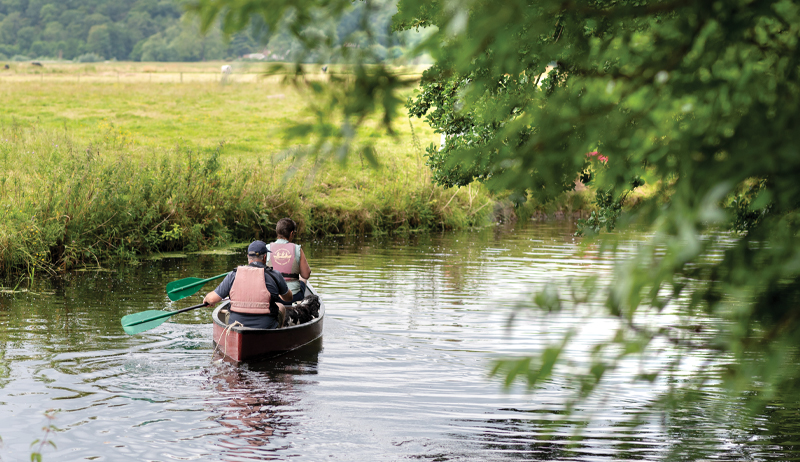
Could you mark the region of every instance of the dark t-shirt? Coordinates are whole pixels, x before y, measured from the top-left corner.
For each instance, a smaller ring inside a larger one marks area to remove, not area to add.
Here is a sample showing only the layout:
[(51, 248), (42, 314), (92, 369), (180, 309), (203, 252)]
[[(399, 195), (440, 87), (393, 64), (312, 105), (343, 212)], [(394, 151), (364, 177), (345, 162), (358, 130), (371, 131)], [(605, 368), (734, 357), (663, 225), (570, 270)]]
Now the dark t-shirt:
[[(250, 266), (265, 269), (265, 284), (267, 289), (271, 295), (270, 310), (270, 315), (277, 315), (277, 309), (276, 302), (283, 302), (280, 297), (280, 294), (285, 294), (289, 289), (282, 275), (278, 272), (266, 267), (263, 263), (258, 262), (254, 262), (247, 265)], [(233, 269), (223, 280), (214, 291), (218, 295), (223, 299), (229, 297), (232, 286), (236, 276), (236, 269)]]

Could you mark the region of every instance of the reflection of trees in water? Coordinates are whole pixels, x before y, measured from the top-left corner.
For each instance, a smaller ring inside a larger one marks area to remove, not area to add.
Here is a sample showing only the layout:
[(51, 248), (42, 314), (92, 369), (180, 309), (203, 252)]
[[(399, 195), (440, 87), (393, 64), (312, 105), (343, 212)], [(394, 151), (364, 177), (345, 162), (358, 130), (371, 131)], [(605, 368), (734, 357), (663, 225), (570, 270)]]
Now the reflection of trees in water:
[[(719, 428), (718, 417), (708, 414), (718, 407), (710, 406), (710, 401), (721, 399), (719, 393), (704, 393), (696, 398), (695, 409), (673, 411), (659, 419), (644, 421), (651, 415), (637, 411), (623, 414), (621, 420), (604, 422), (579, 420), (577, 416), (549, 410), (499, 409), (500, 412), (518, 412), (521, 418), (504, 418), (481, 420), (460, 420), (454, 423), (462, 430), (451, 435), (457, 439), (478, 443), (484, 450), (516, 460), (671, 460), (760, 461), (798, 460), (798, 443), (800, 439), (800, 407), (776, 403), (754, 418), (748, 416), (747, 411), (733, 402), (728, 407), (730, 428)], [(748, 420), (753, 431), (737, 431), (736, 428), (746, 428), (741, 419)]]
[(267, 360), (236, 365), (224, 361), (218, 362), (209, 372), (211, 385), (225, 401), (219, 406), (220, 400), (215, 400), (220, 416), (216, 420), (220, 425), (231, 429), (222, 445), (228, 447), (228, 456), (244, 456), (256, 454), (259, 459), (268, 458), (263, 452), (274, 452), (289, 448), (270, 445), (272, 437), (286, 437), (291, 434), (292, 420), (307, 385), (315, 383), (304, 378), (317, 374), (318, 356), (322, 349), (322, 338), (295, 351)]
[[(0, 294), (0, 311), (7, 314), (6, 323), (0, 331), (0, 342), (24, 342), (30, 351), (45, 349), (52, 351), (97, 350), (119, 348), (121, 336), (135, 343), (145, 337), (128, 337), (121, 329), (120, 320), (124, 315), (152, 309), (169, 310), (190, 306), (197, 296), (172, 304), (166, 297), (165, 286), (168, 281), (184, 277), (211, 274), (229, 266), (217, 256), (198, 256), (190, 262), (183, 260), (176, 266), (176, 258), (143, 262), (139, 265), (120, 265), (109, 268), (70, 272), (55, 278), (37, 276), (33, 281), (0, 280), (0, 285), (8, 290), (17, 286), (17, 293)], [(189, 323), (196, 319), (205, 324), (209, 322), (210, 310), (197, 310), (177, 317), (176, 322)]]
[[(539, 416), (515, 419), (508, 418), (480, 420), (461, 420), (457, 422), (465, 429), (472, 427), (481, 432), (471, 433), (452, 434), (457, 439), (468, 439), (474, 443), (479, 443), (482, 448), (498, 455), (506, 455), (508, 459), (551, 460), (566, 460), (577, 455), (573, 450), (580, 449), (581, 443), (573, 440), (570, 436), (572, 429), (581, 423), (576, 421), (553, 422), (554, 416), (543, 415)], [(543, 413), (539, 411), (520, 411), (512, 409), (500, 409), (501, 412), (511, 412), (516, 411), (530, 415), (530, 412)]]
[(754, 435), (748, 435), (753, 441), (755, 447), (752, 452), (758, 455), (753, 459), (774, 461), (781, 460), (800, 460), (800, 404), (794, 403), (788, 403), (774, 402), (759, 416), (752, 423)]
[(635, 415), (626, 416), (625, 420), (617, 422), (610, 422), (589, 432), (581, 434), (591, 422), (567, 415), (564, 411), (541, 410), (499, 409), (500, 413), (518, 412), (521, 418), (503, 418), (483, 420), (460, 420), (463, 429), (474, 428), (481, 432), (453, 434), (456, 439), (468, 439), (473, 443), (477, 442), (486, 450), (494, 454), (506, 456), (510, 460), (535, 460), (539, 461), (556, 460), (656, 460), (661, 453), (664, 441), (650, 433), (642, 432), (642, 428), (634, 428)]
[[(552, 242), (564, 244), (574, 233), (574, 225), (568, 221), (555, 221), (537, 225), (537, 237), (543, 238), (541, 242), (534, 243), (528, 238), (522, 238), (518, 242), (508, 238), (519, 232), (519, 228), (511, 226), (493, 226), (475, 230), (438, 234), (434, 233), (371, 237), (355, 236), (338, 236), (324, 238), (325, 245), (310, 246), (306, 251), (308, 259), (323, 267), (331, 268), (355, 266), (360, 273), (369, 273), (370, 284), (364, 293), (354, 294), (360, 298), (371, 297), (370, 291), (378, 290), (387, 293), (394, 293), (406, 286), (414, 289), (403, 291), (404, 295), (415, 298), (410, 302), (417, 303), (422, 299), (434, 299), (443, 295), (456, 294), (461, 298), (465, 299), (485, 296), (482, 282), (488, 277), (493, 277), (498, 268), (508, 265), (504, 261), (498, 262), (496, 258), (525, 260), (530, 259), (531, 248), (540, 248), (544, 256), (553, 253), (548, 247)], [(502, 251), (495, 253), (489, 251), (502, 242)], [(449, 300), (454, 304), (461, 304), (459, 300)]]
[[(0, 388), (5, 387), (10, 381), (11, 372), (10, 363), (6, 358), (6, 348), (0, 348)], [(5, 344), (5, 342), (2, 343)]]
[[(793, 403), (772, 402), (762, 411), (754, 416), (741, 399), (733, 399), (716, 392), (694, 392), (684, 398), (693, 408), (689, 410), (683, 408), (669, 413), (664, 420), (670, 440), (676, 442), (669, 447), (671, 460), (699, 460), (703, 458), (726, 461), (783, 461), (800, 459), (800, 450), (797, 445), (800, 440), (800, 405)], [(727, 422), (723, 428), (719, 422)]]

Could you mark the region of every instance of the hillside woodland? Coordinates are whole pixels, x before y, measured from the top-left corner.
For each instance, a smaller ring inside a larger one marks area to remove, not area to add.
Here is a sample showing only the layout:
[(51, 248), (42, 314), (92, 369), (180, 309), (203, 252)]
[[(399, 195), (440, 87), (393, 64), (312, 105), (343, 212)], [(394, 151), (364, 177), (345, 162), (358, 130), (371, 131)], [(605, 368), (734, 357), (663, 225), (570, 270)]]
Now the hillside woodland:
[[(338, 60), (339, 48), (370, 48), (377, 60), (398, 58), (405, 48), (419, 41), (420, 33), (412, 31), (390, 35), (391, 16), (396, 12), (396, 2), (391, 0), (372, 1), (368, 7), (360, 1), (338, 19), (316, 18), (314, 26), (303, 29), (303, 36), (325, 39), (329, 44), (327, 51), (305, 54), (299, 40), (283, 30), (270, 30), (256, 20), (245, 30), (225, 39), (217, 27), (211, 27), (206, 34), (200, 34), (197, 22), (178, 1), (166, 0), (0, 0), (0, 60), (61, 59), (85, 62), (106, 60), (157, 61), (198, 61), (240, 58), (252, 54), (263, 54), (265, 60), (282, 61), (330, 62)], [(372, 30), (365, 35), (362, 24), (369, 24)]]

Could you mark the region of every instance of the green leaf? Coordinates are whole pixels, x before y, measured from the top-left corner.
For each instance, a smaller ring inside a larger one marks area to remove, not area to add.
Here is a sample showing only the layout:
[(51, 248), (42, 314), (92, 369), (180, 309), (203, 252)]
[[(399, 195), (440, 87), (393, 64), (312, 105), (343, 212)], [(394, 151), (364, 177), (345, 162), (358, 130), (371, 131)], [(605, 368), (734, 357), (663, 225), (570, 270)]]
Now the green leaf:
[(772, 194), (769, 189), (762, 189), (758, 194), (755, 199), (750, 206), (750, 210), (760, 210), (766, 207), (773, 201)]
[(543, 290), (535, 294), (534, 299), (534, 303), (540, 308), (549, 312), (557, 312), (561, 310), (561, 303), (557, 289), (554, 284), (547, 284)]
[(375, 152), (374, 148), (371, 146), (366, 146), (362, 148), (362, 154), (366, 159), (372, 167), (378, 167), (379, 165)]

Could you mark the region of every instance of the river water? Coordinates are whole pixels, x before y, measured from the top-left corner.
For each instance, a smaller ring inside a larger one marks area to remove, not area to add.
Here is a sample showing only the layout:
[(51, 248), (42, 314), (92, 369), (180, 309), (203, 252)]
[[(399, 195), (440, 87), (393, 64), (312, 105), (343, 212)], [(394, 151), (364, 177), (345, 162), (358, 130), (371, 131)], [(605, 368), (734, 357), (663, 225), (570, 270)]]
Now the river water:
[[(624, 423), (636, 418), (654, 396), (651, 388), (621, 382), (607, 391), (604, 399), (584, 403), (584, 420), (565, 419), (561, 406), (572, 394), (572, 385), (557, 378), (531, 391), (517, 385), (505, 391), (501, 378), (489, 377), (492, 358), (539, 351), (576, 323), (588, 324), (590, 334), (605, 335), (610, 328), (603, 319), (519, 317), (509, 331), (508, 320), (516, 305), (530, 301), (532, 291), (565, 286), (570, 279), (588, 275), (610, 280), (613, 262), (593, 249), (580, 246), (568, 221), (467, 232), (390, 237), (343, 237), (303, 243), (313, 271), (312, 280), (327, 306), (323, 339), (292, 353), (269, 361), (235, 365), (218, 359), (211, 340), (210, 309), (199, 309), (173, 317), (170, 322), (136, 336), (127, 336), (120, 327), (121, 316), (150, 309), (177, 309), (199, 303), (200, 295), (170, 303), (163, 291), (166, 282), (185, 277), (211, 277), (242, 263), (244, 248), (212, 254), (173, 256), (111, 271), (80, 271), (56, 280), (36, 279), (28, 292), (0, 294), (0, 456), (2, 461), (30, 460), (31, 442), (46, 435), (42, 428), (50, 422), (58, 429), (45, 436), (57, 446), (42, 448), (44, 461), (100, 460), (127, 461), (221, 460), (395, 461), (570, 460), (580, 461), (653, 460), (683, 452), (686, 441), (715, 440), (721, 451), (704, 455), (710, 460), (783, 460), (797, 455), (790, 440), (796, 440), (797, 419), (777, 412), (764, 416), (756, 434), (741, 435), (723, 428), (708, 428), (702, 415), (647, 417), (636, 429)], [(585, 437), (579, 441), (572, 438), (579, 429)], [(52, 423), (44, 414), (55, 409)]]

